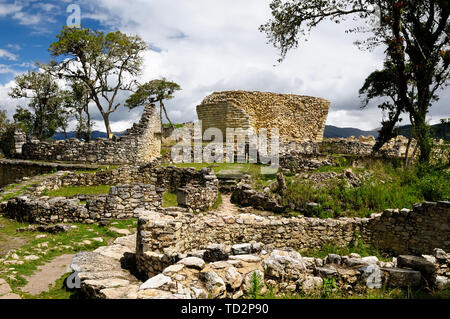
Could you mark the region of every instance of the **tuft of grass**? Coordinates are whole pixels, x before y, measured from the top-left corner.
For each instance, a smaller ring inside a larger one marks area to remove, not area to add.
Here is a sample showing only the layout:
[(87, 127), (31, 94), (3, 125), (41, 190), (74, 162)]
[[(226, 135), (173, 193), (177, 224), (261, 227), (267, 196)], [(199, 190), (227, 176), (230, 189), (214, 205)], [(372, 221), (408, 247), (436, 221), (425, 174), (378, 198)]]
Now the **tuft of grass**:
[[(369, 167), (372, 176), (364, 180), (359, 186), (353, 187), (349, 186), (346, 180), (329, 180), (326, 186), (318, 186), (309, 181), (294, 177), (286, 178), (287, 188), (282, 197), (282, 204), (288, 207), (291, 203), (295, 205), (295, 210), (322, 218), (349, 216), (367, 217), (371, 214), (380, 212), (388, 208), (412, 208), (413, 204), (425, 201), (438, 201), (450, 199), (450, 172), (440, 167), (414, 167), (408, 170), (380, 163), (376, 163)], [(307, 202), (320, 203), (319, 207), (313, 211), (308, 211)], [(324, 167), (321, 171), (335, 171), (343, 168)]]
[(358, 253), (361, 257), (376, 256), (379, 260), (386, 261), (390, 261), (389, 256), (385, 253), (381, 252), (377, 247), (364, 244), (362, 240), (357, 233), (355, 235), (356, 239), (354, 244), (345, 246), (338, 246), (332, 243), (328, 243), (319, 248), (304, 250), (300, 253), (305, 256), (317, 258), (324, 258), (330, 254), (337, 254), (343, 256), (347, 256), (353, 253)]
[(55, 190), (46, 190), (41, 193), (41, 196), (58, 197), (72, 197), (78, 195), (93, 195), (108, 194), (110, 190), (110, 185), (98, 185), (96, 186), (73, 186), (65, 187)]
[(177, 195), (174, 193), (168, 192), (166, 191), (163, 195), (163, 206), (164, 208), (169, 207), (174, 207), (178, 206)]

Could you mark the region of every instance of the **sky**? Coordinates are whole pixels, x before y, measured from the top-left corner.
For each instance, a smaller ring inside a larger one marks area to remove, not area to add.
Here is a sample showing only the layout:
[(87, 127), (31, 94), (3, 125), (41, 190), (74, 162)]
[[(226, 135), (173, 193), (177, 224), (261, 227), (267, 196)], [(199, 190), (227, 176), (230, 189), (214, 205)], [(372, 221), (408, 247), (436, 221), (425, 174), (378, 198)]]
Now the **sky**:
[[(157, 78), (164, 77), (179, 84), (183, 88), (166, 104), (171, 121), (182, 123), (197, 119), (196, 106), (208, 95), (215, 91), (234, 90), (249, 90), (296, 94), (321, 97), (331, 101), (327, 124), (342, 127), (353, 127), (370, 130), (380, 126), (382, 115), (374, 103), (362, 110), (358, 92), (366, 77), (373, 71), (382, 67), (383, 57), (383, 47), (371, 52), (360, 50), (352, 43), (364, 35), (347, 34), (345, 30), (354, 26), (355, 22), (336, 24), (327, 21), (311, 32), (307, 42), (302, 42), (299, 48), (291, 51), (282, 63), (277, 63), (279, 52), (268, 43), (265, 34), (259, 32), (258, 27), (270, 18), (269, 0), (110, 0), (8, 1), (0, 0), (0, 107), (7, 110), (7, 114), (11, 119), (18, 105), (26, 106), (26, 101), (14, 100), (7, 95), (14, 83), (14, 77), (21, 73), (34, 68), (34, 61), (48, 62), (50, 58), (48, 47), (52, 43), (72, 12), (67, 12), (68, 7), (74, 4), (80, 6), (81, 26), (108, 32), (118, 30), (128, 34), (139, 35), (150, 47), (144, 54), (143, 74), (137, 80), (142, 83)], [(113, 131), (123, 131), (139, 120), (143, 107), (131, 111), (121, 106), (110, 118)], [(431, 124), (437, 123), (443, 118), (449, 118), (450, 88), (440, 92), (441, 99), (431, 107), (428, 119)], [(93, 104), (91, 112), (96, 123), (94, 129), (105, 131), (100, 114)], [(122, 92), (118, 101), (123, 102), (130, 93)]]

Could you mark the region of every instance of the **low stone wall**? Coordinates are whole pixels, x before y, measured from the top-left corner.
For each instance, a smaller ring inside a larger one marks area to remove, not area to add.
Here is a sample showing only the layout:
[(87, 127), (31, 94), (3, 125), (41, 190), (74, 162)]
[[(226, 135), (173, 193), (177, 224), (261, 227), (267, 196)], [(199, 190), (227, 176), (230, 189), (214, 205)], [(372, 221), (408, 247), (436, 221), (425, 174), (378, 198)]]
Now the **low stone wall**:
[(86, 204), (82, 204), (78, 198), (68, 198), (62, 197), (50, 198), (46, 196), (36, 198), (34, 197), (22, 196), (9, 200), (5, 206), (0, 209), (0, 213), (10, 218), (25, 222), (42, 224), (68, 222), (92, 223), (112, 218), (119, 219), (138, 218), (137, 214), (134, 210), (138, 208), (158, 210), (162, 209), (162, 194), (156, 191), (155, 185), (137, 184), (133, 185), (128, 185), (112, 186), (108, 195), (99, 195), (94, 199), (87, 200)]
[[(0, 208), (0, 212), (11, 218), (34, 223), (79, 222), (95, 222), (110, 218), (119, 219), (137, 217), (136, 208), (142, 208), (152, 210), (162, 210), (162, 196), (165, 191), (174, 192), (180, 191), (180, 205), (197, 212), (207, 210), (217, 201), (218, 191), (218, 180), (214, 173), (211, 169), (196, 170), (192, 168), (162, 167), (156, 166), (156, 162), (141, 166), (125, 166), (110, 170), (90, 173), (62, 172), (48, 178), (38, 184), (30, 186), (29, 196), (23, 196), (11, 200)], [(109, 194), (96, 196), (95, 198), (87, 199), (85, 205), (80, 204), (79, 198), (57, 198), (41, 197), (41, 193), (46, 190), (55, 190), (69, 186), (95, 186), (98, 185), (118, 185), (111, 186)]]
[(6, 185), (16, 182), (24, 177), (30, 177), (38, 175), (50, 173), (54, 171), (83, 169), (84, 170), (94, 170), (98, 168), (97, 166), (93, 165), (71, 164), (38, 162), (32, 161), (12, 159), (0, 159), (0, 188)]
[(297, 250), (318, 249), (329, 243), (339, 246), (346, 246), (354, 243), (360, 238), (366, 243), (396, 254), (414, 253), (419, 254), (431, 254), (435, 248), (450, 249), (450, 203), (446, 202), (417, 204), (413, 210), (392, 211), (388, 210), (381, 214), (374, 215), (370, 218), (350, 218), (326, 219), (299, 217), (285, 217), (271, 216), (267, 217), (251, 214), (232, 215), (225, 212), (211, 212), (206, 216), (181, 213), (169, 216), (156, 212), (141, 212), (138, 223), (137, 262), (138, 268), (149, 275), (156, 274), (179, 258), (184, 252), (204, 249), (210, 244), (219, 242), (228, 245), (245, 242), (259, 242), (279, 248), (290, 247)]
[(412, 253), (419, 254), (431, 254), (434, 248), (438, 247), (448, 251), (450, 250), (450, 202), (423, 202), (425, 203), (415, 205), (412, 210), (405, 209), (399, 210), (387, 210), (381, 214), (377, 214), (373, 215), (365, 226), (362, 234), (365, 239), (381, 249), (391, 251), (400, 254)]
[(161, 131), (161, 127), (158, 115), (155, 106), (147, 105), (144, 111), (140, 122), (127, 131), (127, 135), (112, 139), (99, 139), (88, 142), (84, 142), (77, 139), (72, 139), (60, 141), (52, 143), (41, 142), (37, 140), (30, 140), (22, 146), (22, 153), (17, 155), (24, 159), (52, 161), (62, 161), (105, 164), (117, 164), (146, 163), (160, 156), (161, 143), (160, 139)]

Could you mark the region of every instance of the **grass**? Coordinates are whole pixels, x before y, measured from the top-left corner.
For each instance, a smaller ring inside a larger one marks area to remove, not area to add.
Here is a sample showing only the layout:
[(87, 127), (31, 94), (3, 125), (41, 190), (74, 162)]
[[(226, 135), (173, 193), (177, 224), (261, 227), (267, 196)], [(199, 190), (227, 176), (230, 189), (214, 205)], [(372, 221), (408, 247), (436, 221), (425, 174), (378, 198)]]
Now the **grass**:
[(90, 169), (76, 170), (77, 175), (78, 174), (94, 174), (98, 173), (102, 171), (110, 171), (118, 168), (120, 166), (116, 165), (102, 165), (98, 167), (99, 168), (88, 170)]
[(174, 207), (178, 206), (177, 195), (174, 193), (168, 192), (164, 192), (163, 197), (163, 207), (165, 208), (170, 207)]
[(58, 197), (73, 197), (77, 195), (93, 195), (108, 194), (110, 190), (110, 185), (98, 185), (96, 186), (73, 186), (65, 187), (55, 190), (46, 190), (41, 193), (41, 196)]
[[(174, 207), (178, 206), (177, 196), (175, 193), (165, 192), (163, 195), (163, 207), (165, 208), (170, 207)], [(216, 210), (222, 203), (222, 197), (220, 192), (218, 192), (218, 196), (216, 201), (213, 206), (211, 206), (209, 210)]]
[(354, 243), (346, 246), (338, 246), (332, 243), (328, 243), (320, 248), (304, 250), (300, 251), (302, 255), (305, 256), (317, 258), (324, 258), (330, 254), (337, 254), (343, 256), (348, 256), (352, 253), (358, 253), (361, 257), (376, 256), (379, 260), (386, 261), (391, 261), (391, 258), (387, 254), (383, 253), (377, 248), (373, 246), (366, 245), (362, 240), (359, 234), (355, 232), (354, 237), (355, 238)]
[[(25, 277), (30, 276), (36, 271), (38, 266), (50, 261), (56, 257), (65, 254), (72, 254), (82, 251), (91, 251), (101, 246), (106, 245), (119, 236), (116, 232), (111, 231), (107, 228), (92, 224), (71, 224), (77, 227), (68, 232), (56, 234), (45, 234), (46, 238), (36, 238), (36, 236), (44, 233), (34, 232), (26, 232), (16, 233), (16, 228), (26, 227), (29, 225), (0, 217), (0, 223), (4, 226), (0, 230), (0, 238), (2, 241), (7, 240), (12, 237), (23, 237), (23, 244), (15, 252), (22, 261), (23, 256), (32, 254), (38, 256), (39, 260), (24, 261), (23, 265), (6, 265), (0, 262), (0, 277), (4, 278), (12, 288), (13, 292), (21, 295), (25, 298), (69, 298), (72, 293), (64, 291), (63, 284), (65, 278), (61, 278), (56, 283), (56, 285), (47, 292), (37, 296), (32, 296), (21, 293), (20, 288), (27, 284)], [(136, 219), (130, 219), (128, 220), (112, 220), (112, 226), (116, 228), (131, 229), (136, 227)], [(38, 248), (38, 245), (45, 243), (49, 247), (43, 248)], [(103, 238), (102, 242), (97, 241), (92, 238)]]
[[(282, 198), (282, 204), (287, 206), (293, 203), (295, 207), (294, 211), (299, 211), (309, 215), (325, 218), (348, 216), (366, 217), (373, 213), (378, 213), (388, 208), (412, 208), (413, 204), (425, 201), (438, 201), (450, 199), (450, 172), (442, 167), (416, 167), (406, 170), (385, 164), (375, 163), (368, 168), (372, 176), (366, 179), (357, 187), (350, 187), (345, 180), (329, 180), (325, 186), (318, 187), (310, 181), (295, 177), (286, 177), (287, 189)], [(319, 207), (313, 211), (308, 211), (307, 206), (309, 202), (320, 203)], [(332, 168), (326, 167), (318, 171), (339, 171), (345, 167)], [(362, 172), (361, 168), (353, 172)]]
[(394, 288), (383, 286), (379, 289), (366, 289), (363, 291), (357, 293), (353, 292), (349, 292), (333, 285), (333, 281), (327, 281), (322, 288), (307, 294), (303, 293), (281, 294), (276, 295), (273, 291), (274, 290), (269, 288), (269, 292), (263, 295), (258, 295), (256, 299), (446, 299), (450, 298), (450, 285), (442, 290), (433, 290), (429, 291), (421, 290), (413, 290)]

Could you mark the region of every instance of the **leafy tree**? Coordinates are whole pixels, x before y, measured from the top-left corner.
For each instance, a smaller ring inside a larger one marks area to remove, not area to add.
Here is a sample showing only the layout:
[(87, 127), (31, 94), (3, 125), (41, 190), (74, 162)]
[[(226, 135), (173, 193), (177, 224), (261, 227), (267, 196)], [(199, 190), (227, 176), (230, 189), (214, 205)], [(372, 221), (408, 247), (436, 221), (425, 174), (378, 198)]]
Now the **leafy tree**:
[[(388, 112), (388, 119), (383, 121), (379, 139), (374, 150), (379, 149), (393, 134), (395, 126), (400, 120), (400, 115), (404, 113), (409, 114), (420, 149), (420, 162), (428, 162), (431, 154), (431, 144), (428, 127), (426, 123), (426, 116), (432, 103), (438, 99), (437, 91), (449, 84), (450, 44), (450, 28), (449, 24), (450, 6), (448, 0), (343, 0), (339, 1), (317, 0), (273, 0), (270, 5), (273, 18), (259, 28), (266, 33), (270, 42), (281, 51), (281, 62), (289, 50), (298, 46), (300, 38), (305, 36), (312, 29), (327, 19), (339, 23), (349, 17), (365, 22), (365, 27), (358, 27), (347, 31), (371, 33), (370, 37), (356, 43), (362, 49), (371, 49), (380, 45), (386, 45), (386, 61), (387, 69), (375, 72), (366, 81), (361, 93), (369, 93), (368, 98), (391, 98), (390, 102), (384, 102), (379, 106)], [(384, 81), (389, 90), (380, 89)]]
[(112, 139), (109, 117), (121, 104), (116, 101), (119, 91), (132, 89), (135, 83), (132, 79), (140, 73), (143, 60), (141, 54), (147, 47), (146, 43), (138, 36), (129, 36), (118, 31), (107, 33), (95, 30), (64, 27), (58, 36), (58, 40), (50, 45), (49, 51), (53, 57), (58, 57), (61, 61), (51, 61), (49, 65), (44, 66), (48, 71), (57, 76), (69, 80), (78, 80), (84, 83), (89, 90), (92, 99), (103, 117), (108, 137)]
[(14, 151), (14, 126), (7, 117), (6, 112), (7, 111), (1, 110), (0, 111), (0, 158), (4, 155), (8, 156), (8, 157), (13, 155)]
[(11, 124), (6, 114), (6, 111), (2, 110), (0, 110), (0, 134), (4, 133), (8, 126)]
[(29, 111), (19, 106), (14, 116), (14, 120), (23, 126), (26, 132), (33, 135), (42, 140), (51, 137), (55, 133), (57, 128), (62, 127), (64, 112), (62, 109), (62, 104), (64, 100), (65, 92), (61, 90), (55, 80), (47, 73), (43, 73), (35, 71), (27, 71), (29, 72), (17, 76), (15, 80), (15, 85), (8, 94), (13, 98), (20, 99), (25, 98), (31, 100), (28, 104)]
[(159, 102), (160, 106), (160, 119), (162, 125), (162, 112), (164, 111), (165, 116), (171, 126), (175, 129), (175, 127), (172, 122), (168, 116), (166, 108), (163, 102), (165, 100), (172, 99), (175, 91), (181, 90), (181, 88), (178, 84), (174, 82), (168, 81), (164, 78), (150, 81), (139, 86), (136, 92), (129, 97), (126, 101), (125, 105), (131, 109), (138, 106), (148, 103), (155, 104), (153, 103)]
[(82, 81), (78, 80), (73, 80), (70, 86), (71, 90), (67, 97), (65, 104), (66, 104), (66, 108), (70, 110), (70, 113), (74, 114), (77, 121), (76, 134), (77, 138), (81, 138), (87, 141), (91, 140), (91, 133), (92, 129), (91, 116), (89, 110), (89, 104), (91, 100), (91, 94), (89, 88)]

